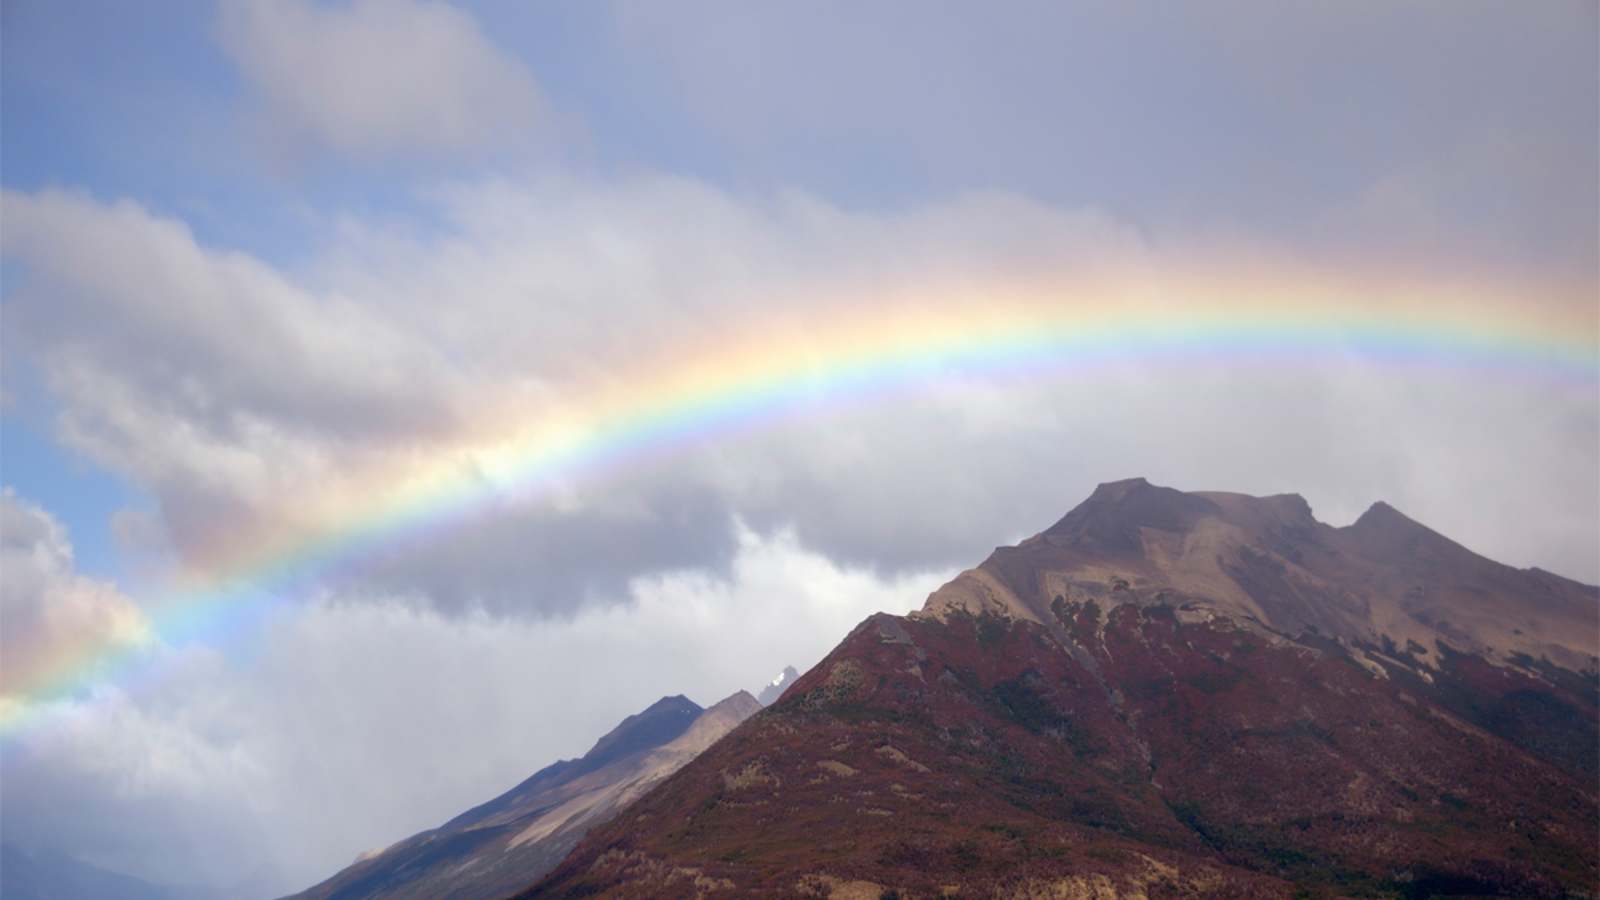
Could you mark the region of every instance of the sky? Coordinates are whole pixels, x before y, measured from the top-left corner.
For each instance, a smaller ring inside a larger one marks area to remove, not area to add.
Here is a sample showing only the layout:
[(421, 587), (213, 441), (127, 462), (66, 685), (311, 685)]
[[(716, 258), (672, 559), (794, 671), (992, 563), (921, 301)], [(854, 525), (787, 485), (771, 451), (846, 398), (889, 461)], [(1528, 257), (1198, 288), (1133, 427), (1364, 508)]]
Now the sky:
[(484, 801), (666, 694), (707, 704), (817, 660), (872, 611), (908, 612), (952, 574), (1051, 524), (1102, 482), (1140, 475), (1181, 489), (1303, 494), (1323, 521), (1343, 526), (1380, 498), (1488, 557), (1600, 581), (1600, 18), (1593, 3), (809, 3), (586, 3), (256, 0), (146, 4), (4, 0), (0, 41), (0, 839), (163, 883), (266, 896), (309, 886), (355, 858)]

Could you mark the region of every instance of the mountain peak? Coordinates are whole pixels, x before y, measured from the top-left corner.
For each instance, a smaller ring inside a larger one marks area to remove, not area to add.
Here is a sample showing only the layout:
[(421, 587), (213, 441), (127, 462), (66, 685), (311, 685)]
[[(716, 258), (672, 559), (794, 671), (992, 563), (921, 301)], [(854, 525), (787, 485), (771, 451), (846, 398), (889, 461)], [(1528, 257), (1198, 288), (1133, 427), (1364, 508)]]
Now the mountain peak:
[(763, 708), (762, 704), (747, 691), (740, 690), (709, 707), (697, 717), (690, 728), (665, 748), (683, 759), (676, 764), (702, 752), (730, 731)]
[(1341, 530), (1367, 553), (1382, 559), (1410, 559), (1414, 561), (1443, 558), (1476, 557), (1471, 551), (1441, 534), (1412, 519), (1384, 501), (1376, 501), (1354, 523)]
[(798, 671), (792, 666), (786, 666), (773, 680), (763, 687), (756, 699), (763, 706), (768, 706), (780, 699), (782, 695), (799, 677)]
[(1301, 495), (1297, 493), (1284, 493), (1261, 498), (1262, 503), (1276, 508), (1297, 518), (1314, 521), (1313, 511), (1308, 501)]
[(1147, 527), (1168, 531), (1183, 531), (1199, 518), (1216, 511), (1216, 504), (1202, 496), (1154, 485), (1142, 476), (1098, 485), (1092, 494), (1043, 534), (1046, 538), (1071, 541), (1086, 548), (1119, 555), (1138, 552), (1140, 548), (1139, 529)]
[(1130, 478), (1100, 483), (1091, 494), (1091, 498), (1098, 497), (1113, 500), (1119, 499), (1132, 492), (1155, 487), (1144, 476), (1136, 476)]
[[(1385, 637), (1399, 646), (1421, 645), (1436, 663), (1434, 647), (1443, 641), (1456, 650), (1547, 658), (1579, 671), (1594, 667), (1593, 587), (1530, 577), (1485, 558), (1404, 515), (1389, 503), (1376, 502), (1354, 524), (1338, 529), (1315, 520), (1309, 503), (1296, 493), (1260, 497), (1234, 492), (1184, 492), (1134, 478), (1100, 484), (1084, 501), (1046, 531), (1015, 546), (998, 548), (981, 566), (965, 571), (929, 596), (922, 613), (939, 619), (953, 613), (994, 614), (1039, 623), (1065, 637), (1056, 604), (1137, 605), (1201, 604), (1221, 615), (1255, 621), (1290, 635), (1307, 630), (1351, 640)], [(1525, 619), (1534, 614), (1560, 627), (1529, 628)]]
[(760, 710), (761, 706), (757, 698), (745, 690), (741, 689), (711, 706), (706, 709), (706, 713), (716, 713), (730, 711), (737, 711), (743, 714), (741, 718)]
[(1358, 520), (1362, 519), (1383, 517), (1392, 515), (1404, 517), (1398, 510), (1384, 500), (1377, 500), (1371, 504)]
[(1395, 527), (1424, 528), (1420, 524), (1406, 516), (1397, 509), (1385, 501), (1380, 500), (1375, 502), (1353, 523), (1353, 527), (1364, 528)]
[(936, 896), (955, 886), (963, 896), (1145, 896), (1154, 885), (1171, 895), (1261, 897), (1347, 893), (1559, 896), (1594, 885), (1596, 692), (1592, 652), (1600, 593), (1420, 542), (1363, 540), (1366, 530), (1432, 534), (1383, 504), (1351, 530), (1318, 524), (1297, 495), (1183, 494), (1136, 479), (1104, 485), (1049, 533), (1003, 549), (935, 592), (920, 615), (872, 615), (790, 688), (784, 699), (740, 726), (584, 842), (524, 898), (685, 895), (692, 890), (731, 895)]
[(592, 769), (647, 747), (660, 745), (683, 733), (703, 710), (699, 705), (680, 694), (663, 697), (639, 713), (627, 717), (612, 730), (600, 738), (580, 762), (587, 769)]

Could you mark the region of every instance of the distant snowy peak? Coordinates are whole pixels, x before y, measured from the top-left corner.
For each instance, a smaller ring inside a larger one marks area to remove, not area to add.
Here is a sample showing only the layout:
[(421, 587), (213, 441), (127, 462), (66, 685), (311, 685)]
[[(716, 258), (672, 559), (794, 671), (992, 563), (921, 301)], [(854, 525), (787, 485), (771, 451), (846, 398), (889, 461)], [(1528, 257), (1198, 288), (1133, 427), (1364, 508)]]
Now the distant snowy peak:
[(779, 674), (760, 691), (757, 700), (764, 706), (768, 706), (777, 701), (788, 687), (800, 676), (793, 666), (787, 666)]

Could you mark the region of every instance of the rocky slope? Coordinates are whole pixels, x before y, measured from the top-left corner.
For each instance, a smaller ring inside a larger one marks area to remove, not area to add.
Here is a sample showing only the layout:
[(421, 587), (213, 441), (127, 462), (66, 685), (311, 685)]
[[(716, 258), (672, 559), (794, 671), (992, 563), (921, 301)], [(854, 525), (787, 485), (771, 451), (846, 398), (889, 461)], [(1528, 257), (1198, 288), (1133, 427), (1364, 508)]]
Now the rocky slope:
[(1147, 897), (1170, 896), (1594, 896), (1600, 881), (1600, 794), (1597, 790), (1600, 589), (1483, 559), (1381, 504), (1346, 529), (1319, 524), (1301, 498), (1182, 493), (1135, 480), (1106, 485), (1052, 528), (953, 580), (910, 617), (873, 616), (765, 710), (585, 840), (550, 876), (520, 896)]
[(357, 898), (501, 898), (539, 877), (560, 861), (588, 829), (608, 820), (629, 803), (681, 767), (761, 708), (753, 696), (741, 691), (705, 710), (682, 696), (666, 697), (616, 726), (581, 759), (561, 761), (542, 770), (508, 792), (440, 826), (363, 857), (328, 880), (296, 896), (308, 900), (353, 900)]

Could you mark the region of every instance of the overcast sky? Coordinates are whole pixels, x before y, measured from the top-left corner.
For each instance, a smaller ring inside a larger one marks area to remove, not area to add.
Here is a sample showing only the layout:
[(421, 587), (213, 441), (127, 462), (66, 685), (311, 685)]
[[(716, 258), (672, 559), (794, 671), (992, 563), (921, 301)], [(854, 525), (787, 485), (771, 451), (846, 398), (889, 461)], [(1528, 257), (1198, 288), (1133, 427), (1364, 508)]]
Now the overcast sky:
[[(903, 612), (992, 548), (1044, 529), (1101, 482), (1139, 475), (1177, 488), (1302, 493), (1322, 520), (1342, 526), (1379, 498), (1494, 559), (1600, 581), (1600, 402), (1595, 371), (1600, 115), (1595, 3), (1572, 3), (730, 3), (179, 2), (156, 4), (6, 0), (3, 11), (0, 513), (0, 711), (25, 712), (0, 742), (3, 838), (159, 881), (299, 889), (379, 847), (480, 803), (666, 693), (708, 704), (792, 665), (808, 667), (871, 611)], [(479, 459), (485, 435), (583, 414), (596, 396), (651, 396), (651, 373), (735, 346), (805, 343), (826, 359), (828, 326), (887, 296), (958, 323), (1014, 282), (1158, 288), (1180, 314), (1236, 287), (1295, 301), (1303, 283), (1432, 298), (1408, 313), (1448, 323), (1463, 289), (1530, 334), (1564, 333), (1588, 362), (1564, 369), (1427, 347), (1403, 360), (1328, 345), (1290, 354), (1148, 354), (1118, 345), (1093, 365), (936, 369), (878, 392), (817, 394), (616, 465), (573, 466), (533, 491), (500, 492), (488, 468), (460, 514), (245, 593), (199, 629), (171, 625), (175, 580), (239, 574), (221, 562), (380, 507), (400, 473)], [(129, 653), (41, 701), (28, 680), (51, 660), (101, 657)]]

